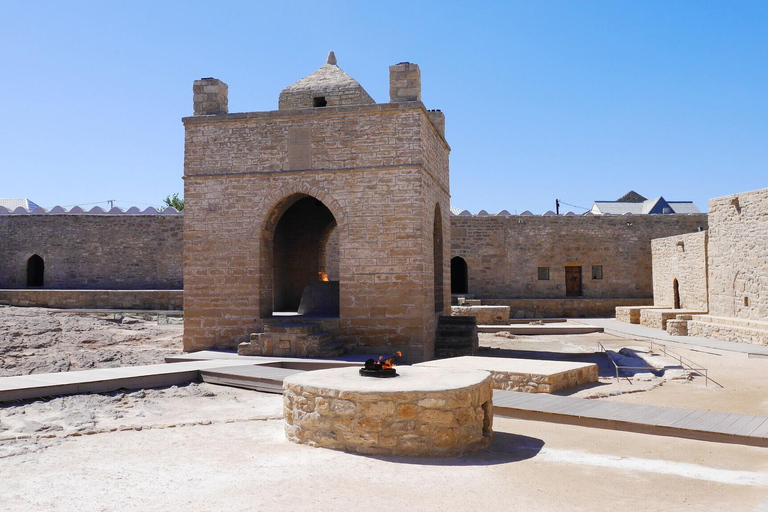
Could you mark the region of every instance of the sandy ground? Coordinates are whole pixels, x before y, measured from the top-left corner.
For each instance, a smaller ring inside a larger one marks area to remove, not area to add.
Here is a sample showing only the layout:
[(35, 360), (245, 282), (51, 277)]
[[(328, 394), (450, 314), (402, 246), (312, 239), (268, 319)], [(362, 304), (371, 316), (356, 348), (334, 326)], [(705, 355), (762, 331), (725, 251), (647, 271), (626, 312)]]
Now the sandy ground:
[[(467, 457), (445, 459), (368, 457), (292, 444), (284, 438), (280, 396), (206, 384), (194, 384), (163, 389), (65, 397), (0, 406), (0, 510), (109, 511), (116, 510), (357, 510), (372, 506), (398, 510), (559, 510), (708, 510), (751, 511), (768, 500), (768, 449), (705, 442), (508, 419), (495, 417), (492, 446)], [(158, 326), (151, 321), (121, 324), (86, 317), (85, 322), (103, 321), (103, 335), (94, 326), (84, 343), (76, 341), (83, 331), (68, 332), (71, 320), (43, 310), (0, 308), (0, 371), (64, 368), (57, 360), (75, 361), (78, 368), (113, 364), (116, 357), (103, 359), (100, 351), (119, 353), (123, 361), (140, 361), (179, 349), (178, 326)], [(687, 356), (710, 367), (710, 375), (726, 387), (706, 386), (699, 377), (681, 381), (660, 379), (645, 392), (616, 394), (602, 399), (765, 414), (768, 360), (731, 353), (717, 355), (688, 352)], [(610, 350), (644, 344), (603, 334), (563, 337), (486, 338), (481, 342), (490, 348), (484, 354), (539, 349), (551, 353), (592, 354), (599, 339)], [(605, 377), (598, 385), (574, 392), (581, 393), (618, 386), (633, 387), (642, 382), (618, 383)], [(33, 327), (37, 315), (46, 327), (55, 319), (62, 326), (60, 331)], [(27, 352), (38, 363), (25, 365), (17, 355)], [(7, 327), (25, 317), (25, 327)], [(125, 342), (114, 341), (127, 334)]]

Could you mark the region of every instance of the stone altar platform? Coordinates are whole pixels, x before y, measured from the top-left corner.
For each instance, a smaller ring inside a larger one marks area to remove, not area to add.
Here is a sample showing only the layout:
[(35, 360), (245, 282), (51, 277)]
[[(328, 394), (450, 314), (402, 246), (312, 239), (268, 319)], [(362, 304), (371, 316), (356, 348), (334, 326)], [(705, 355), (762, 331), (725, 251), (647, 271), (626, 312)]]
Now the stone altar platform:
[(598, 381), (598, 368), (596, 364), (561, 361), (549, 361), (507, 358), (465, 356), (453, 358), (429, 361), (415, 365), (421, 367), (450, 368), (468, 370), (484, 370), (490, 372), (494, 389), (536, 393), (550, 393), (576, 386), (591, 383)]
[(362, 377), (357, 368), (326, 369), (287, 376), (284, 380), (284, 410), (287, 438), (297, 443), (371, 455), (428, 456), (458, 456), (489, 446), (492, 434), (492, 391), (490, 373), (480, 370), (396, 366), (399, 376), (391, 378)]

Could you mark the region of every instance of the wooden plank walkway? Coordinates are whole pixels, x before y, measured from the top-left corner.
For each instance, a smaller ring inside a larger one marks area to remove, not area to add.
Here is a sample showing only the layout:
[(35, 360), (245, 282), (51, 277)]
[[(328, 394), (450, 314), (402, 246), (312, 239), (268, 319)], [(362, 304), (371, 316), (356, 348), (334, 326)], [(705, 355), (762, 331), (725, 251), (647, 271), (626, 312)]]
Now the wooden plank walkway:
[(4, 402), (83, 393), (101, 393), (124, 389), (140, 389), (185, 384), (198, 378), (200, 370), (225, 366), (234, 367), (241, 365), (253, 365), (252, 361), (214, 360), (199, 360), (186, 362), (88, 370), (67, 372), (36, 374), (0, 378), (0, 403)]
[(494, 414), (500, 416), (641, 433), (764, 447), (768, 447), (768, 417), (734, 413), (706, 411), (583, 399), (553, 395), (494, 390), (493, 400)]
[(203, 381), (209, 383), (256, 390), (257, 391), (275, 393), (282, 393), (283, 389), (282, 387), (284, 378), (290, 375), (305, 372), (302, 370), (278, 367), (260, 366), (253, 366), (231, 367), (200, 371)]

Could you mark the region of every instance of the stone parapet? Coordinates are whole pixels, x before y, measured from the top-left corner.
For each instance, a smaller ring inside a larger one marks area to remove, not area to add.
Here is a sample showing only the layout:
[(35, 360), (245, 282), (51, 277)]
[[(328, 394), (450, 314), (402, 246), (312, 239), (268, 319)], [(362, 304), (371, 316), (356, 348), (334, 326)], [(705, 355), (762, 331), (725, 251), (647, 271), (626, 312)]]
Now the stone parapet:
[(183, 290), (68, 290), (46, 289), (1, 289), (0, 294), (0, 304), (15, 306), (43, 307), (67, 309), (124, 309), (147, 310), (183, 310)]
[(488, 446), (492, 436), (493, 413), (491, 379), (488, 372), (400, 366), (396, 368), (400, 376), (388, 379), (360, 377), (357, 368), (322, 370), (287, 377), (284, 382), (284, 413), (287, 439), (297, 443), (371, 455), (422, 456), (448, 457), (462, 455)]

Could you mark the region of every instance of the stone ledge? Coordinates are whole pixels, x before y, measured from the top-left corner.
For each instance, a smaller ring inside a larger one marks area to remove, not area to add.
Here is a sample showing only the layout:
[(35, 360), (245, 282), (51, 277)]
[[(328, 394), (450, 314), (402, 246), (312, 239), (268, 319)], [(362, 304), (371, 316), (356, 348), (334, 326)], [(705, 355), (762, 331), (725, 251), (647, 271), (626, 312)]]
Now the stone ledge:
[(717, 339), (724, 341), (747, 343), (759, 345), (768, 345), (768, 322), (764, 322), (723, 317), (715, 317), (708, 315), (703, 315), (692, 320), (688, 321), (688, 335)]
[(597, 365), (589, 363), (579, 363), (560, 361), (548, 361), (506, 358), (482, 357), (457, 357), (420, 363), (414, 366), (484, 370), (490, 372), (494, 389), (536, 393), (550, 393), (576, 386), (597, 382), (599, 377)]
[(43, 307), (67, 309), (128, 309), (151, 310), (183, 310), (183, 290), (80, 290), (58, 289), (1, 289), (0, 294), (0, 304), (25, 307)]

